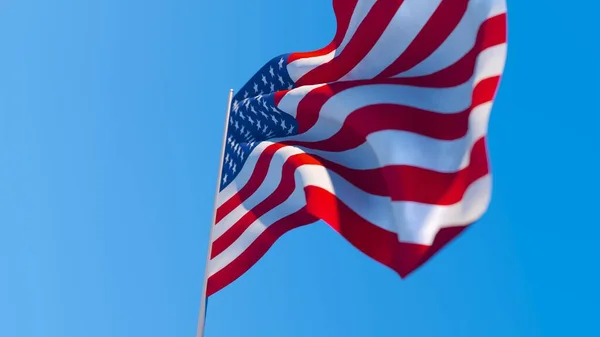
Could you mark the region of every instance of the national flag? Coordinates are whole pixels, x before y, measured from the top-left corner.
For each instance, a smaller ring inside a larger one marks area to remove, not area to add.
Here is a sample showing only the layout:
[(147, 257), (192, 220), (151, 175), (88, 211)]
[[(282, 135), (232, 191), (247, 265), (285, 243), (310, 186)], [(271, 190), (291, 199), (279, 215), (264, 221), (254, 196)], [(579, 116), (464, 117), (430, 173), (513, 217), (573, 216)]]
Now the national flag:
[(420, 266), (468, 226), (481, 218), (490, 203), (492, 182), (486, 141), (490, 112), (504, 67), (507, 49), (506, 0), (333, 0), (337, 24), (337, 33), (330, 45), (315, 51), (281, 55), (268, 62), (236, 94), (232, 103), (207, 276), (207, 296), (212, 295), (238, 278), (260, 259), (278, 238), (290, 230), (322, 220), (361, 251), (404, 277)]

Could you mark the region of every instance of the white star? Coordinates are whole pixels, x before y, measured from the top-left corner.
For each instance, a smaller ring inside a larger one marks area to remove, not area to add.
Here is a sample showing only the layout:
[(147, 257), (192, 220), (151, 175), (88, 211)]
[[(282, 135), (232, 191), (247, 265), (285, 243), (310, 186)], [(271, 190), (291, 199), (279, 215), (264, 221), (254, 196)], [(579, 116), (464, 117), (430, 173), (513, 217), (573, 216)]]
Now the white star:
[(256, 125), (257, 129), (260, 130), (261, 129), (261, 125), (260, 120), (257, 120)]
[(273, 92), (275, 91), (274, 84), (272, 83), (270, 83), (270, 91)]
[(241, 130), (240, 128), (240, 133), (242, 133), (243, 134), (245, 130), (245, 126), (242, 125)]
[(231, 144), (233, 138), (231, 137), (233, 136), (229, 136), (227, 140), (228, 143)]
[(292, 89), (293, 88), (293, 84), (289, 84), (288, 87), (288, 89)]
[(257, 103), (258, 102), (260, 102), (262, 98), (262, 94), (260, 94), (256, 96)]
[(258, 84), (256, 83), (254, 83), (253, 88), (255, 92), (258, 92)]
[(283, 79), (280, 75), (278, 75), (278, 79), (281, 84), (281, 85), (285, 85), (285, 83)]
[(269, 75), (270, 73), (271, 77), (274, 77), (274, 70), (272, 66), (271, 66), (269, 70)]
[(254, 125), (254, 120), (251, 120), (253, 119), (249, 116), (248, 115), (248, 120), (251, 125)]
[(268, 110), (268, 108), (266, 104), (266, 101), (263, 101), (262, 104), (264, 108), (264, 109)]
[(233, 123), (233, 119), (234, 118), (230, 117), (229, 122), (230, 125), (233, 125), (234, 121)]
[(278, 121), (277, 119), (276, 119), (274, 115), (271, 115), (271, 119), (276, 125)]
[(239, 113), (239, 117), (243, 120), (245, 120), (245, 116), (241, 110)]
[(275, 112), (279, 114), (278, 108), (277, 110), (275, 107), (271, 107), (271, 109), (274, 113)]
[(257, 111), (253, 108), (255, 107), (250, 107), (250, 111), (255, 114), (257, 114)]
[(278, 63), (279, 69), (282, 69), (283, 67), (284, 58), (282, 57), (279, 61)]
[(262, 76), (262, 78), (261, 78), (263, 83), (265, 84), (263, 85), (267, 85), (267, 83), (268, 83), (266, 78), (264, 74), (260, 76)]
[(245, 91), (244, 95), (244, 99), (246, 99), (247, 98), (249, 94), (248, 91)]
[(230, 158), (229, 153), (227, 153), (225, 158), (225, 162), (228, 162)]
[(268, 125), (264, 125), (262, 132), (265, 133), (266, 133), (266, 132), (268, 129)]
[(287, 133), (288, 135), (293, 133), (294, 129), (294, 125), (290, 125), (290, 128), (289, 128)]
[(266, 120), (268, 117), (267, 113), (266, 115), (261, 109), (260, 113)]
[(235, 121), (234, 126), (237, 131), (239, 129), (239, 125), (237, 121)]
[(247, 110), (250, 104), (250, 100), (248, 99), (246, 99), (244, 104), (246, 108)]
[(222, 180), (223, 182), (224, 185), (226, 183), (228, 178), (227, 174), (225, 174)]
[(236, 166), (234, 163), (232, 170), (232, 171), (235, 175), (236, 171)]
[(280, 124), (283, 130), (284, 129), (286, 128), (285, 120), (282, 119), (281, 122), (281, 124)]

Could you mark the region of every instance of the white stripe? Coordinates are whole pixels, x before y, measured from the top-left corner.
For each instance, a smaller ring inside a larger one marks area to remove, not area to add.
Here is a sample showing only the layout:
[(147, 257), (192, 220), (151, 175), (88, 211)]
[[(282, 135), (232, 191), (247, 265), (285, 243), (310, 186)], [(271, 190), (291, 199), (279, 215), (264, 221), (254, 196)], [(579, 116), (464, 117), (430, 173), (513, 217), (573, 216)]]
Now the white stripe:
[[(284, 139), (302, 141), (316, 141), (328, 139), (340, 130), (344, 122), (351, 113), (361, 108), (378, 104), (392, 104), (408, 106), (439, 113), (455, 113), (463, 111), (471, 106), (473, 88), (481, 81), (487, 78), (501, 75), (504, 68), (506, 53), (506, 43), (486, 49), (480, 53), (476, 62), (474, 74), (470, 80), (458, 86), (450, 88), (427, 88), (404, 85), (384, 84), (367, 84), (354, 87), (343, 91), (331, 97), (318, 112), (319, 118), (312, 128), (301, 134)], [(295, 117), (297, 113), (298, 104), (314, 87), (303, 90), (292, 91), (285, 95), (278, 106), (283, 111)], [(281, 141), (282, 139), (273, 139), (273, 141)]]
[(336, 51), (336, 56), (341, 54), (347, 45), (351, 40), (358, 29), (376, 2), (378, 0), (359, 0), (355, 8), (350, 21), (349, 26), (343, 39), (341, 43), (338, 47)]
[(410, 202), (393, 202), (392, 207), (396, 233), (398, 234), (401, 242), (412, 243), (426, 245), (432, 245), (436, 235), (440, 229), (448, 227), (459, 226), (466, 226), (480, 219), (488, 208), (491, 200), (492, 186), (492, 179), (491, 175), (486, 175), (471, 184), (466, 191), (461, 201), (453, 205), (445, 206), (433, 206), (420, 203)]
[(428, 21), (442, 0), (405, 0), (397, 11), (385, 30), (368, 54), (350, 71), (339, 80), (350, 80), (371, 79), (380, 73), (395, 61), (407, 48)]
[[(414, 202), (392, 202), (386, 197), (375, 196), (358, 189), (336, 174), (318, 165), (304, 165), (296, 170), (295, 175), (296, 188), (290, 197), (283, 203), (274, 208), (255, 222), (231, 245), (220, 254), (210, 261), (209, 276), (213, 275), (237, 258), (245, 250), (274, 222), (300, 209), (305, 203), (304, 190), (299, 186), (317, 186), (335, 195), (362, 218), (376, 226), (399, 235), (402, 242), (431, 245), (439, 229), (451, 226), (467, 225), (479, 219), (488, 207), (491, 194), (491, 176), (487, 175), (469, 186), (462, 200), (456, 204), (444, 206), (423, 204)], [(281, 177), (281, 170), (274, 169), (269, 171), (267, 179), (279, 181)], [(260, 190), (256, 192), (266, 198), (270, 194), (264, 194)]]
[(318, 84), (316, 85), (307, 85), (292, 89), (286, 93), (277, 106), (281, 110), (296, 118), (297, 112), (297, 108), (301, 100), (309, 93), (314, 90), (318, 88), (327, 85), (325, 84)]
[(470, 0), (465, 14), (457, 26), (445, 41), (426, 59), (412, 68), (393, 77), (412, 77), (429, 75), (444, 69), (459, 61), (467, 52), (472, 49), (475, 43), (479, 28), (484, 21), (506, 12), (506, 4), (505, 0)]
[(328, 62), (332, 60), (335, 56), (336, 51), (334, 50), (329, 53), (325, 55), (312, 57), (304, 58), (299, 59), (292, 62), (287, 65), (287, 70), (290, 77), (294, 82), (298, 81), (301, 77), (319, 66)]
[(345, 48), (364, 19), (376, 1), (377, 0), (360, 0), (357, 5), (352, 15), (348, 28), (342, 41), (339, 46), (328, 54), (320, 56), (303, 58), (293, 61), (286, 66), (291, 79), (295, 82), (310, 71), (330, 61), (341, 53)]
[(465, 136), (455, 140), (440, 140), (407, 131), (395, 130), (385, 130), (371, 133), (366, 138), (366, 142), (352, 149), (340, 152), (315, 150), (304, 147), (297, 147), (306, 152), (323, 158), (351, 169), (363, 170), (374, 169), (392, 165), (407, 165), (442, 172), (456, 172), (468, 166), (470, 162), (469, 154), (475, 142), (487, 134), (489, 116), (492, 104), (487, 103), (474, 108), (469, 119), (470, 125)]
[(233, 181), (217, 194), (217, 204), (219, 208), (222, 205), (228, 200), (235, 194), (242, 189), (244, 185), (248, 182), (260, 156), (266, 148), (274, 143), (269, 141), (265, 141), (259, 143), (251, 152), (248, 156), (241, 170)]
[(499, 76), (503, 73), (505, 65), (507, 53), (507, 44), (503, 43), (486, 49), (481, 52), (477, 58), (474, 75), (473, 83), (476, 84), (485, 79), (494, 76)]

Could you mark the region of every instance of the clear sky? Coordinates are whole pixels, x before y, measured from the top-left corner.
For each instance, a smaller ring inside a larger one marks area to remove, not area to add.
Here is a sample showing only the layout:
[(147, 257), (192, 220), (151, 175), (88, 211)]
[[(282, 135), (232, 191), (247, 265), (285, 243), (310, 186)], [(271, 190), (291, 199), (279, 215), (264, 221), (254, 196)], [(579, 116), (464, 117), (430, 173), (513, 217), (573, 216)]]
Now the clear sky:
[[(330, 0), (281, 1), (135, 0), (76, 1), (5, 0), (0, 3), (0, 314), (0, 337), (193, 337), (195, 332), (228, 88), (238, 89), (267, 60), (282, 53), (317, 49), (329, 42), (335, 30)], [(391, 271), (362, 255), (322, 223), (296, 230), (283, 237), (251, 271), (209, 300), (207, 337), (402, 336), (419, 337), (598, 336), (600, 222), (598, 216), (598, 95), (597, 9), (597, 2), (508, 1), (509, 47), (507, 66), (492, 114), (489, 141), (494, 179), (493, 201), (486, 216), (410, 277), (402, 281)]]

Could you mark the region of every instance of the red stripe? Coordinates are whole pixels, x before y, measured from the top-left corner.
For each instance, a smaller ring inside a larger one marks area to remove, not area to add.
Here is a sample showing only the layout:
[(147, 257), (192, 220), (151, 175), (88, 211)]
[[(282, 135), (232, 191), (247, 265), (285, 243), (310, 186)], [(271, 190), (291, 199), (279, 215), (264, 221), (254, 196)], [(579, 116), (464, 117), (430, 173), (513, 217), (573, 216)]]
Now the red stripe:
[(319, 112), (325, 103), (332, 97), (342, 91), (356, 86), (356, 84), (351, 82), (339, 82), (331, 85), (326, 84), (311, 91), (298, 103), (297, 110), (298, 133), (302, 133), (312, 128), (317, 121), (319, 116)]
[(387, 78), (409, 69), (421, 62), (430, 55), (442, 44), (455, 28), (465, 13), (468, 6), (469, 0), (443, 0), (428, 21), (408, 47), (395, 61), (379, 74), (376, 78)]
[(262, 233), (258, 237), (254, 242), (235, 259), (222, 269), (213, 275), (208, 279), (207, 290), (207, 296), (214, 294), (237, 279), (247, 271), (257, 262), (262, 258), (279, 237), (291, 230), (309, 224), (319, 220), (306, 212), (304, 208), (277, 221), (271, 225)]
[(285, 90), (281, 90), (277, 91), (273, 94), (274, 102), (275, 106), (278, 106), (283, 97), (289, 92), (291, 91), (291, 89), (287, 89)]
[(225, 216), (231, 212), (257, 190), (266, 177), (271, 160), (276, 151), (285, 146), (286, 144), (277, 143), (270, 145), (263, 151), (258, 159), (253, 171), (251, 177), (245, 185), (229, 199), (220, 206), (217, 211), (215, 224), (219, 223)]
[(299, 52), (291, 54), (288, 59), (288, 63), (291, 63), (299, 59), (323, 56), (328, 54), (337, 48), (341, 43), (348, 29), (352, 15), (359, 0), (334, 0), (333, 3), (334, 12), (336, 17), (337, 27), (335, 36), (331, 43), (325, 47), (315, 51), (309, 52)]
[[(328, 139), (316, 142), (304, 141), (286, 141), (287, 145), (307, 147), (314, 150), (331, 151), (345, 151), (356, 147), (366, 142), (368, 135), (374, 132), (385, 130), (403, 130), (442, 140), (451, 140), (463, 137), (468, 131), (468, 122), (471, 110), (479, 105), (492, 101), (498, 86), (500, 77), (491, 77), (478, 83), (473, 91), (471, 108), (452, 114), (442, 114), (406, 106), (387, 104), (382, 104), (367, 106), (353, 111), (346, 119), (338, 132)], [(306, 110), (304, 120), (311, 116), (311, 124), (313, 119), (318, 119), (318, 111), (309, 115), (309, 110)]]
[(379, 39), (401, 5), (404, 0), (389, 0), (385, 1), (377, 1), (358, 28), (342, 52), (332, 60), (310, 71), (304, 75), (296, 82), (296, 86), (332, 82), (337, 81), (356, 66), (368, 53)]
[(468, 166), (456, 172), (446, 173), (405, 165), (391, 165), (376, 169), (362, 170), (351, 169), (317, 156), (312, 156), (328, 169), (336, 173), (358, 188), (369, 194), (390, 197), (392, 201), (407, 201), (439, 205), (453, 205), (460, 201), (471, 184), (489, 173), (489, 169), (485, 138), (480, 138), (474, 145), (470, 154), (470, 161)]
[(393, 83), (426, 87), (451, 87), (469, 80), (473, 74), (475, 65), (477, 58), (481, 52), (488, 48), (506, 43), (507, 39), (506, 20), (506, 14), (502, 14), (486, 20), (480, 27), (474, 47), (458, 61), (451, 66), (432, 74), (418, 77), (406, 78), (392, 79)]
[(305, 188), (307, 198), (307, 209), (309, 213), (323, 220), (339, 233), (353, 245), (368, 256), (396, 271), (401, 277), (405, 277), (419, 267), (463, 230), (465, 224), (458, 224), (453, 228), (445, 228), (440, 230), (431, 246), (398, 242), (398, 234), (390, 232), (372, 224), (361, 217), (336, 197), (327, 191), (312, 185)]
[(282, 178), (274, 192), (268, 196), (245, 214), (228, 230), (213, 242), (212, 258), (218, 255), (232, 244), (258, 219), (275, 207), (285, 202), (294, 191), (296, 186), (295, 177), (295, 171), (303, 165), (321, 165), (336, 173), (352, 184), (368, 193), (390, 197), (392, 201), (409, 201), (441, 205), (450, 205), (459, 202), (470, 185), (478, 179), (488, 174), (489, 170), (484, 137), (474, 144), (470, 157), (470, 164), (465, 168), (457, 172), (449, 173), (444, 173), (426, 169), (404, 165), (396, 165), (370, 170), (355, 170), (309, 154), (296, 154), (287, 159), (282, 168)]

